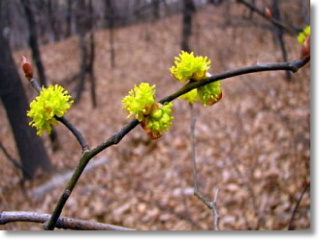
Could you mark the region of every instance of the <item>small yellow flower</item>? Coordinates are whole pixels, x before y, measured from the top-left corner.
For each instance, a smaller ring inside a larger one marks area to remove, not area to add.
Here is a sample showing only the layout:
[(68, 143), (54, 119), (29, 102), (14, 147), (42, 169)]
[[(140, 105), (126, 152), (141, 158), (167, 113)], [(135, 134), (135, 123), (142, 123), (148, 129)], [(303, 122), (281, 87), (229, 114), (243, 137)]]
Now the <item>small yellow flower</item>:
[(311, 32), (311, 28), (310, 26), (306, 26), (308, 27), (304, 28), (304, 30), (300, 32), (297, 38), (298, 43), (301, 45), (303, 45), (308, 36), (310, 36)]
[(159, 103), (155, 103), (153, 107), (152, 111), (149, 116), (145, 117), (141, 123), (142, 128), (147, 132), (151, 139), (156, 139), (162, 136), (162, 133), (168, 131), (170, 126), (172, 125), (173, 116), (172, 115), (172, 111), (173, 103), (168, 103), (163, 105)]
[(142, 82), (139, 86), (135, 85), (133, 90), (129, 90), (129, 95), (125, 97), (122, 101), (123, 109), (126, 109), (129, 113), (128, 117), (132, 116), (130, 115), (135, 115), (135, 118), (141, 121), (145, 115), (148, 115), (152, 109), (152, 107), (155, 102), (155, 85), (151, 86), (147, 83)]
[(155, 85), (151, 86), (147, 83), (142, 83), (138, 86), (134, 85), (134, 89), (129, 91), (129, 95), (125, 97), (122, 101), (123, 107), (125, 109), (130, 113), (129, 117), (134, 114), (136, 119), (140, 121), (140, 124), (145, 131), (147, 132), (151, 139), (156, 139), (162, 136), (162, 133), (168, 131), (170, 126), (172, 125), (172, 109), (173, 103), (169, 103), (163, 105), (155, 101)]
[(181, 96), (178, 98), (184, 100), (191, 104), (195, 103), (197, 101), (198, 97), (197, 89), (194, 89)]
[(42, 87), (42, 90), (39, 95), (30, 104), (30, 110), (26, 112), (28, 117), (32, 118), (32, 121), (28, 124), (33, 127), (36, 127), (37, 131), (37, 135), (42, 135), (44, 131), (50, 134), (52, 125), (57, 125), (59, 122), (53, 117), (62, 117), (71, 106), (73, 101), (67, 91), (62, 87), (58, 85), (53, 86), (49, 86), (48, 88)]
[(178, 80), (183, 83), (189, 80), (190, 79), (197, 80), (201, 80), (207, 77), (206, 76), (207, 71), (210, 67), (211, 61), (206, 57), (198, 56), (194, 56), (193, 52), (189, 53), (184, 51), (180, 51), (179, 57), (175, 57), (175, 63), (174, 61), (175, 66), (173, 66), (169, 69), (172, 75)]
[(220, 81), (218, 81), (216, 82), (210, 83), (208, 84), (198, 88), (198, 97), (204, 106), (209, 106), (214, 104), (219, 101), (222, 97), (222, 92), (220, 86)]

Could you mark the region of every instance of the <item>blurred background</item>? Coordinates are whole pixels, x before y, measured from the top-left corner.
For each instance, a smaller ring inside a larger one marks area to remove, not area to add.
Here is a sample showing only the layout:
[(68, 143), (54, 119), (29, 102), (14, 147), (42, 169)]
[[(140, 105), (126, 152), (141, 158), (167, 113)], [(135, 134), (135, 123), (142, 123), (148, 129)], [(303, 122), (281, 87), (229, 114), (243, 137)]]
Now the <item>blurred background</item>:
[[(300, 47), (296, 39), (297, 34), (310, 23), (310, 2), (306, 0), (251, 0), (243, 1), (229, 0), (46, 0), (0, 0), (0, 211), (30, 211), (51, 213), (81, 154), (81, 149), (71, 133), (61, 124), (55, 127), (52, 133), (38, 137), (28, 123), (26, 112), (36, 93), (24, 77), (20, 68), (22, 56), (26, 56), (33, 64), (36, 79), (44, 86), (58, 83), (67, 89), (76, 102), (65, 116), (83, 133), (91, 148), (105, 140), (129, 121), (120, 101), (136, 83), (147, 82), (157, 85), (157, 99), (167, 96), (180, 88), (182, 84), (173, 79), (168, 70), (181, 49), (192, 51), (197, 55), (208, 56), (212, 61), (211, 74), (252, 65), (295, 60), (300, 58)], [(215, 187), (220, 189), (217, 205), (220, 212), (220, 230), (269, 230), (310, 229), (310, 64), (294, 74), (276, 71), (245, 75), (222, 81), (223, 99), (209, 108), (196, 103), (194, 109), (196, 117), (195, 134), (199, 191), (209, 199), (213, 199)], [(152, 142), (139, 126), (128, 134), (119, 144), (104, 151), (91, 161), (64, 209), (62, 215), (87, 220), (91, 220), (145, 230), (208, 230), (213, 228), (212, 212), (194, 196), (190, 140), (190, 108), (186, 102), (176, 99), (173, 114), (175, 119), (171, 128), (162, 138)], [(273, 18), (285, 24), (291, 31), (280, 28), (246, 6), (245, 1), (264, 12), (269, 8)], [(27, 223), (11, 223), (0, 227), (6, 230), (42, 230), (41, 224)]]

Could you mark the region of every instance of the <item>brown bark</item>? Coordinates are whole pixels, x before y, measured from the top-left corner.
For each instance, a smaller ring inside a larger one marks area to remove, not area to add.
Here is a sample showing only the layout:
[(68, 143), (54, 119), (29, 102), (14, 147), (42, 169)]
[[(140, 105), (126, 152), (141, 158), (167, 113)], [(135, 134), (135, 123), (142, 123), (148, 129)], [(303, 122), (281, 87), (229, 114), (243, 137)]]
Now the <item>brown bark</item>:
[(183, 22), (182, 31), (181, 46), (181, 50), (187, 51), (187, 52), (191, 51), (189, 40), (190, 37), (192, 33), (192, 20), (193, 14), (195, 11), (195, 6), (193, 2), (193, 0), (183, 0)]
[(35, 129), (28, 126), (28, 120), (26, 114), (28, 107), (28, 102), (19, 76), (15, 66), (7, 40), (0, 33), (0, 46), (1, 50), (0, 59), (0, 98), (2, 101), (9, 120), (19, 154), (22, 166), (25, 171), (24, 174), (24, 178), (33, 178), (36, 170), (39, 167), (46, 171), (51, 170), (51, 164), (41, 139), (36, 134)]
[[(36, 28), (36, 24), (34, 16), (31, 7), (31, 2), (28, 0), (21, 0), (22, 3), (24, 8), (28, 24), (29, 30), (29, 45), (31, 49), (32, 53), (32, 57), (35, 63), (41, 87), (42, 86), (47, 86), (47, 82), (45, 74), (45, 70), (41, 59), (41, 55), (39, 46)], [(53, 128), (51, 133), (49, 135), (53, 151), (56, 151), (59, 147), (58, 135), (54, 128)]]

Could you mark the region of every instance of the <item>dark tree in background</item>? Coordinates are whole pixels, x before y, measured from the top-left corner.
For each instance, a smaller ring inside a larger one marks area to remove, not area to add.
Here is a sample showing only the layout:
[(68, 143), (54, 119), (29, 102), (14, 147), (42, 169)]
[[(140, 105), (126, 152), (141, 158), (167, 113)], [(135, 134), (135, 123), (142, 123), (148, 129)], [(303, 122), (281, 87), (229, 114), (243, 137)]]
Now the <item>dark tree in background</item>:
[[(41, 85), (47, 87), (47, 82), (46, 78), (45, 71), (41, 58), (40, 47), (39, 49), (38, 38), (36, 28), (36, 24), (32, 9), (31, 1), (29, 0), (21, 0), (25, 13), (28, 24), (29, 30), (29, 45), (31, 49), (32, 55), (32, 57), (35, 63), (37, 70), (39, 80)], [(49, 134), (52, 145), (53, 152), (54, 151), (56, 151), (59, 147), (58, 137), (57, 133), (53, 127), (50, 136)], [(51, 1), (49, 1), (50, 6), (51, 5)]]
[(115, 12), (115, 8), (111, 0), (106, 0), (105, 3), (106, 11), (106, 15), (107, 27), (109, 30), (109, 36), (110, 54), (110, 63), (112, 68), (116, 67), (115, 66), (115, 58), (114, 39), (114, 30)]
[(67, 4), (66, 19), (66, 28), (65, 37), (70, 37), (71, 35), (72, 24), (72, 20), (73, 8), (72, 9), (73, 5), (72, 6), (73, 1), (71, 0), (67, 0)]
[[(13, 60), (8, 42), (2, 34), (3, 30), (2, 22), (0, 19), (0, 47), (1, 51), (0, 58), (0, 97), (7, 114), (11, 127), (19, 154), (23, 168), (27, 174), (24, 173), (24, 178), (30, 178), (34, 177), (35, 172), (39, 166), (46, 171), (51, 171), (51, 164), (41, 139), (36, 135), (35, 130), (28, 125), (28, 120), (26, 114), (28, 107), (28, 102), (20, 78)], [(2, 5), (2, 1), (0, 0), (0, 6)]]
[(92, 0), (89, 0), (89, 8), (90, 22), (89, 27), (90, 29), (88, 35), (89, 33), (88, 39), (89, 37), (89, 59), (86, 68), (87, 73), (89, 76), (90, 83), (91, 87), (90, 92), (91, 90), (91, 98), (92, 106), (93, 108), (97, 107), (96, 91), (94, 71), (95, 52), (95, 48), (94, 29), (94, 13), (93, 9)]
[(55, 9), (59, 8), (58, 7), (58, 4), (57, 6), (58, 1), (47, 0), (47, 6), (49, 21), (50, 26), (53, 33), (53, 37), (54, 41), (58, 41), (60, 37), (61, 30), (60, 29), (60, 23), (59, 23), (57, 18)]
[(41, 58), (38, 41), (37, 36), (36, 28), (36, 24), (33, 13), (31, 7), (32, 1), (28, 0), (21, 0), (24, 9), (29, 30), (29, 45), (31, 49), (32, 53), (32, 57), (35, 63), (37, 70), (39, 80), (41, 85), (46, 86), (47, 86), (47, 84), (44, 67)]
[(195, 6), (193, 0), (183, 0), (183, 22), (182, 31), (181, 46), (181, 50), (187, 51), (189, 52), (190, 50), (189, 39), (192, 33), (192, 18), (193, 14), (195, 11)]
[(77, 4), (76, 21), (78, 34), (79, 36), (79, 44), (81, 52), (81, 61), (80, 66), (79, 81), (76, 88), (76, 92), (75, 101), (78, 102), (81, 98), (84, 88), (85, 79), (86, 71), (86, 59), (88, 59), (88, 50), (86, 46), (85, 37), (85, 25), (88, 24), (88, 16), (86, 16), (85, 5), (85, 0), (80, 0), (76, 2), (78, 3)]
[(93, 26), (94, 22), (93, 17), (93, 13), (92, 0), (88, 1), (88, 7), (85, 0), (79, 0), (77, 3), (77, 27), (79, 38), (79, 42), (81, 54), (81, 61), (80, 66), (79, 81), (76, 88), (76, 93), (75, 100), (76, 102), (80, 101), (82, 94), (84, 90), (86, 75), (87, 77), (88, 74), (91, 86), (91, 90), (92, 106), (95, 108), (97, 105), (95, 86), (94, 69), (94, 63), (95, 57), (94, 53), (95, 49)]
[[(251, 8), (249, 15), (249, 19), (252, 19), (253, 17), (254, 12)], [(255, 5), (256, 4), (256, 0), (251, 0), (251, 4)]]
[(160, 0), (153, 0), (152, 5), (153, 3), (153, 16), (154, 16), (153, 20), (158, 20), (160, 17)]
[[(283, 61), (286, 62), (288, 61), (286, 48), (285, 43), (283, 37), (283, 30), (278, 26), (274, 24), (273, 25), (273, 31), (276, 44), (280, 46), (282, 55)], [(281, 21), (281, 17), (279, 7), (279, 1), (277, 0), (273, 0), (271, 8), (272, 13), (274, 18), (277, 20)], [(287, 80), (291, 80), (291, 73), (288, 71), (286, 71), (286, 74)]]

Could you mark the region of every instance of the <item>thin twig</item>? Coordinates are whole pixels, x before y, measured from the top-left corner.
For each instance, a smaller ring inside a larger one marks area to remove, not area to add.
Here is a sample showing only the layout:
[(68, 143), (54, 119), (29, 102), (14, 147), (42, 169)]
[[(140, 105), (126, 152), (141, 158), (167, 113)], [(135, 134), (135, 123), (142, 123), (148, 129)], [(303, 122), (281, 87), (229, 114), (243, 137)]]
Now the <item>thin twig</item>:
[(215, 192), (214, 201), (212, 202), (210, 201), (202, 195), (201, 194), (198, 189), (198, 185), (196, 165), (196, 156), (195, 139), (194, 134), (196, 119), (194, 112), (193, 104), (189, 104), (190, 108), (191, 115), (190, 130), (190, 137), (191, 151), (192, 165), (193, 173), (194, 191), (194, 195), (204, 203), (208, 208), (212, 210), (213, 216), (213, 226), (214, 230), (219, 230), (219, 213), (216, 204), (218, 197), (219, 190), (217, 187)]
[(245, 6), (249, 8), (250, 10), (255, 12), (262, 17), (269, 21), (273, 24), (279, 27), (284, 30), (288, 33), (294, 36), (296, 36), (300, 31), (300, 30), (286, 25), (282, 22), (272, 17), (271, 18), (267, 17), (265, 13), (261, 10), (256, 7), (255, 5), (248, 2), (244, 0), (237, 0), (238, 2), (243, 4)]
[[(133, 231), (136, 229), (132, 229), (114, 225), (107, 224), (91, 221), (87, 221), (73, 218), (65, 217), (59, 217), (59, 218), (55, 227), (63, 229), (82, 230), (105, 230), (128, 231)], [(0, 212), (0, 225), (4, 225), (8, 223), (17, 222), (24, 222), (41, 223), (45, 223), (51, 216), (50, 214), (31, 212), (16, 212)]]
[[(90, 150), (84, 151), (79, 163), (74, 172), (67, 186), (61, 195), (59, 200), (49, 221), (45, 228), (49, 230), (53, 230), (58, 219), (64, 206), (73, 190), (83, 171), (86, 166), (92, 158), (104, 150), (111, 146), (119, 143), (125, 135), (126, 135), (137, 126), (139, 125), (139, 121), (136, 118), (126, 125), (118, 132), (113, 135), (105, 141)], [(190, 91), (195, 88), (217, 81), (222, 80), (241, 75), (251, 73), (267, 71), (274, 71), (287, 70), (295, 72), (309, 62), (310, 57), (291, 62), (280, 63), (276, 63), (246, 67), (234, 70), (229, 71), (209, 77), (208, 79), (201, 81), (191, 81), (176, 92), (171, 95), (164, 98), (158, 102), (162, 103), (170, 102), (182, 95)]]
[(218, 231), (219, 230), (219, 226), (220, 216), (217, 205), (218, 199), (218, 197), (220, 190), (218, 187), (216, 187), (214, 193), (214, 197), (213, 206), (212, 204), (213, 209), (211, 210), (213, 210), (214, 226), (214, 230)]
[(220, 217), (219, 212), (217, 206), (217, 196), (219, 192), (219, 188), (216, 188), (214, 199), (215, 199), (213, 202), (209, 200), (205, 197), (198, 191), (195, 191), (194, 194), (197, 198), (207, 206), (212, 212), (214, 221), (213, 222), (213, 229), (217, 231), (219, 230), (219, 223)]
[(310, 183), (305, 183), (304, 186), (303, 191), (302, 191), (300, 196), (297, 202), (296, 203), (295, 207), (292, 213), (288, 226), (288, 230), (294, 230), (293, 222), (294, 220), (295, 214), (296, 214), (303, 197), (307, 190), (310, 185)]
[(0, 140), (0, 148), (2, 151), (4, 155), (5, 155), (9, 162), (13, 164), (13, 166), (19, 169), (23, 172), (23, 174), (29, 178), (31, 178), (30, 174), (25, 170), (23, 166), (20, 165), (18, 161), (11, 156), (7, 151), (1, 142)]
[[(89, 150), (89, 147), (85, 140), (80, 131), (63, 116), (61, 117), (55, 116), (56, 121), (57, 120), (66, 126), (72, 133), (76, 138), (80, 145), (83, 151), (85, 151)], [(41, 91), (41, 87), (40, 86), (34, 78), (31, 78), (30, 81), (31, 85), (35, 88), (38, 93), (39, 95)]]
[(89, 150), (89, 147), (81, 133), (69, 120), (65, 117), (64, 116), (60, 117), (55, 116), (55, 119), (59, 121), (67, 127), (72, 133), (76, 138), (80, 145), (83, 151), (85, 151)]
[(190, 130), (190, 135), (191, 151), (191, 155), (193, 167), (193, 175), (194, 191), (197, 192), (198, 190), (197, 176), (196, 163), (196, 156), (195, 141), (194, 134), (196, 119), (194, 112), (194, 109), (193, 104), (189, 104), (190, 108), (191, 115)]

